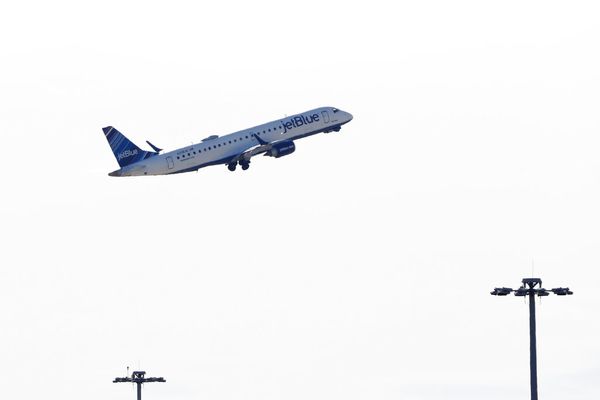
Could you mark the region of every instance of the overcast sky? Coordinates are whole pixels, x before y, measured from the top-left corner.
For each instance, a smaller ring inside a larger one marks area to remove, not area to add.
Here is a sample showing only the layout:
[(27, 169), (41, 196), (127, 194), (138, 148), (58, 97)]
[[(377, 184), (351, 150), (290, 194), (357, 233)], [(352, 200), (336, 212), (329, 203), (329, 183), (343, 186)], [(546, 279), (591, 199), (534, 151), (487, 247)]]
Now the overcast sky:
[[(26, 1), (0, 5), (0, 111), (2, 158), (0, 305), (0, 397), (8, 399), (133, 399), (133, 387), (110, 382), (131, 367), (168, 380), (145, 386), (144, 400), (467, 399), (529, 398), (528, 308), (521, 298), (489, 296), (493, 286), (518, 286), (525, 276), (538, 275), (547, 287), (570, 286), (576, 294), (570, 298), (550, 296), (538, 304), (539, 388), (542, 399), (591, 399), (600, 393), (600, 154), (600, 28), (597, 1), (456, 1), (372, 2), (327, 1), (279, 2), (136, 2)], [(145, 139), (168, 150), (321, 106), (336, 106), (355, 116), (340, 132), (298, 140), (295, 154), (280, 159), (256, 158), (249, 170), (230, 173), (223, 165), (176, 176), (129, 178), (107, 177), (118, 166), (100, 128), (111, 124), (145, 149)]]

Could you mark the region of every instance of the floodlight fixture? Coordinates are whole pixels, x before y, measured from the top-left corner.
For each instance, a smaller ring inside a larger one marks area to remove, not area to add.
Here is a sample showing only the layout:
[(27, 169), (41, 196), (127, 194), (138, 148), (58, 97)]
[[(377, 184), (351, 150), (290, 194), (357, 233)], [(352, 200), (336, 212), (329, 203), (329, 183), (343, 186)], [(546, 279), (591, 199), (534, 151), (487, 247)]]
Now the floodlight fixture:
[(137, 384), (137, 400), (141, 400), (141, 388), (143, 383), (160, 382), (167, 382), (163, 377), (151, 377), (145, 378), (146, 371), (133, 371), (131, 377), (118, 377), (113, 380), (113, 383), (117, 383), (130, 382)]
[(495, 288), (490, 294), (498, 296), (506, 296), (512, 292), (515, 296), (522, 297), (529, 297), (529, 312), (530, 334), (530, 378), (531, 400), (538, 400), (537, 385), (537, 363), (536, 340), (535, 305), (535, 296), (542, 297), (548, 296), (551, 292), (560, 296), (571, 295), (574, 293), (568, 288), (554, 288), (549, 290), (542, 288), (542, 280), (539, 278), (524, 278), (520, 287), (516, 289), (508, 288), (504, 287), (500, 288)]

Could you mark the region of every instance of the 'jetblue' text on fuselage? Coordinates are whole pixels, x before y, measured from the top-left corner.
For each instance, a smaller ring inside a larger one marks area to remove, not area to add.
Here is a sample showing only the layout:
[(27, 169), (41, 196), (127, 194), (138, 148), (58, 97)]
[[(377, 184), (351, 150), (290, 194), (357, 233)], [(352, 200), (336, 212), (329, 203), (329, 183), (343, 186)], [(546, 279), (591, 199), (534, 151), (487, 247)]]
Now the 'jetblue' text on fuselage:
[(291, 129), (315, 122), (319, 121), (319, 115), (316, 113), (309, 116), (304, 116), (302, 115), (290, 118), (288, 121), (281, 121), (284, 128), (284, 132), (282, 133), (286, 133)]

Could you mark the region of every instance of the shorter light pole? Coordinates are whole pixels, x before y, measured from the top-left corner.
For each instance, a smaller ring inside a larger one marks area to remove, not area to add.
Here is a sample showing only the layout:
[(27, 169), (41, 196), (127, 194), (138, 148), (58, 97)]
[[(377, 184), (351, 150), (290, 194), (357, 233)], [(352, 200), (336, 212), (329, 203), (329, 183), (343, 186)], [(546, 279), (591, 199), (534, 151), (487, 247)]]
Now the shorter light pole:
[(118, 377), (113, 380), (113, 383), (132, 382), (137, 384), (137, 400), (141, 400), (141, 387), (143, 383), (152, 382), (167, 382), (163, 377), (155, 377), (145, 378), (146, 371), (133, 371), (132, 376), (130, 377), (126, 377), (120, 378)]
[(530, 343), (530, 374), (531, 396), (531, 400), (538, 400), (537, 385), (537, 363), (536, 340), (535, 304), (535, 296), (543, 297), (548, 296), (551, 292), (559, 296), (570, 295), (574, 293), (567, 288), (556, 288), (549, 290), (542, 288), (542, 280), (539, 278), (524, 278), (522, 281), (522, 286), (515, 290), (511, 288), (501, 287), (503, 288), (495, 288), (490, 294), (500, 296), (505, 296), (513, 292), (515, 296), (529, 296), (529, 303)]

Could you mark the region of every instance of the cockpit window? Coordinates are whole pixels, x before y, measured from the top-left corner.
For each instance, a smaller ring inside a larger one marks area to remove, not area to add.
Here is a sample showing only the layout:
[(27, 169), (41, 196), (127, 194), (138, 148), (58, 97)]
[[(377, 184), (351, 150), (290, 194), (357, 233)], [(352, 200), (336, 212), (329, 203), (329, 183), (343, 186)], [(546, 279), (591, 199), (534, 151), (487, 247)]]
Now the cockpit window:
[(335, 108), (332, 109), (333, 113), (337, 113), (339, 110)]

